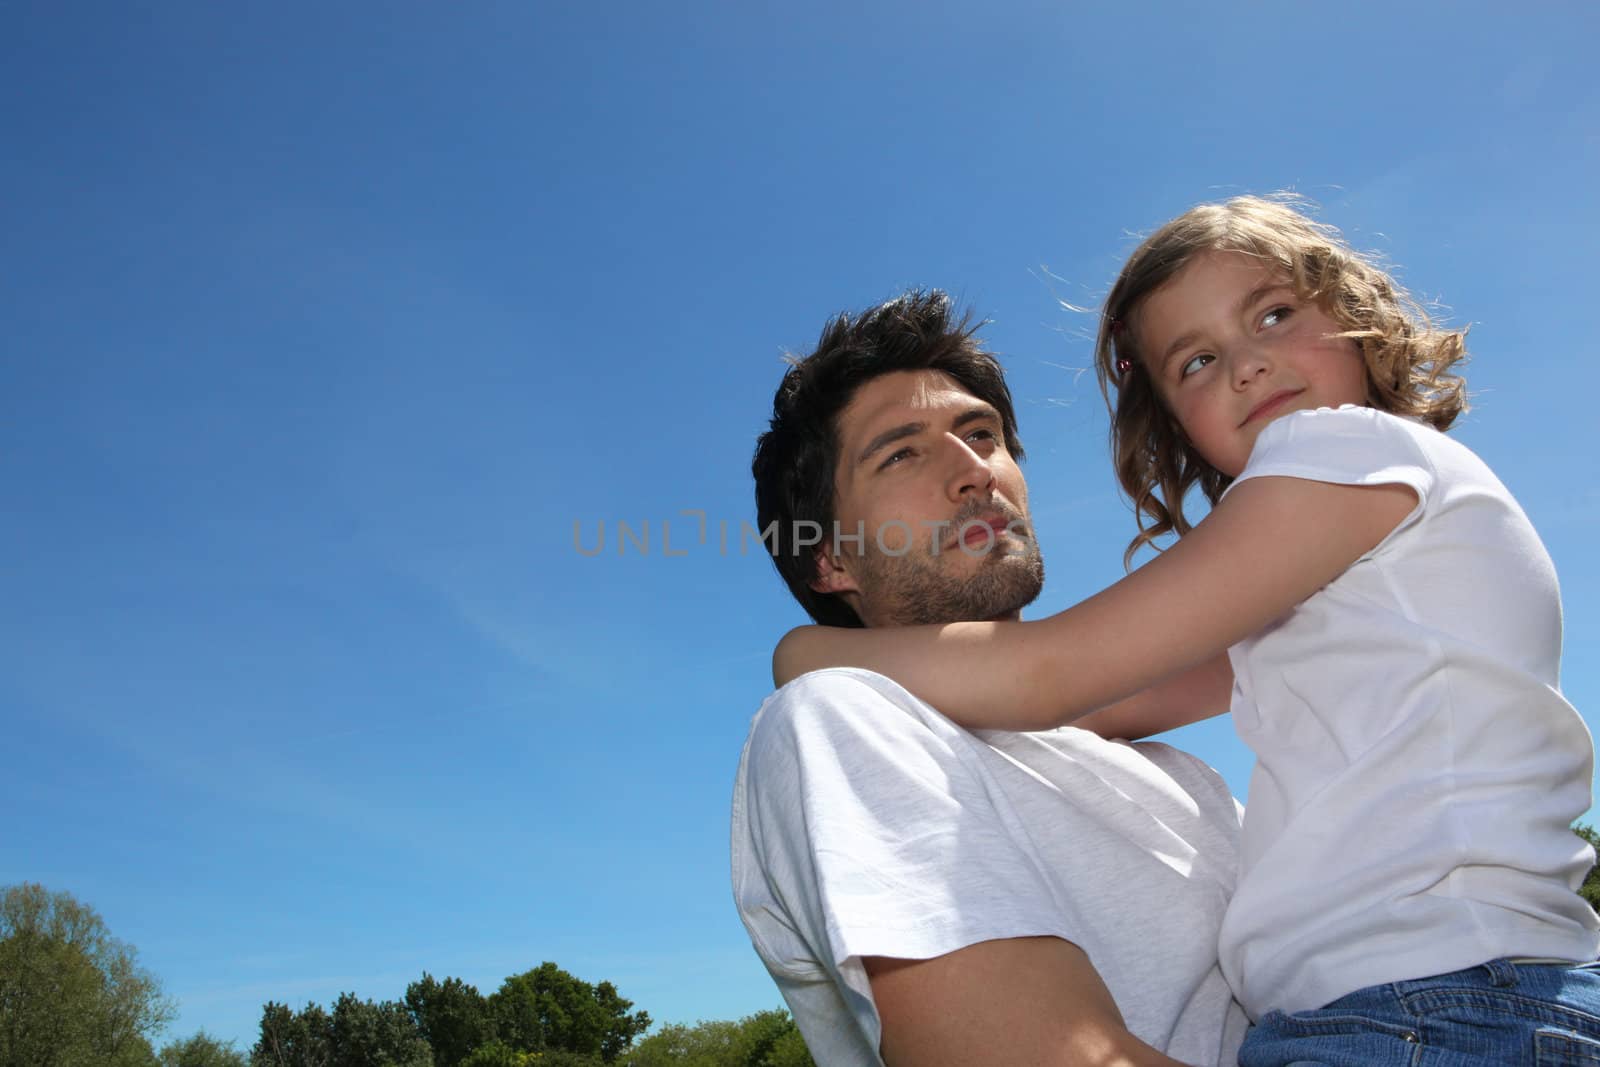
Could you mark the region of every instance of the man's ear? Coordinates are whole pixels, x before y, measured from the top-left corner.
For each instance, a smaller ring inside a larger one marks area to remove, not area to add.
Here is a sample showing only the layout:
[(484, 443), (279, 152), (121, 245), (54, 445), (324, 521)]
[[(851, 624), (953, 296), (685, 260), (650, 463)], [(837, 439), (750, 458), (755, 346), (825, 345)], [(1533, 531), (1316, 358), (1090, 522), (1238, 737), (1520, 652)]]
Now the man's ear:
[(846, 566), (847, 561), (841, 557), (831, 555), (819, 546), (815, 553), (817, 576), (809, 582), (809, 587), (815, 592), (827, 594), (859, 593), (859, 588)]

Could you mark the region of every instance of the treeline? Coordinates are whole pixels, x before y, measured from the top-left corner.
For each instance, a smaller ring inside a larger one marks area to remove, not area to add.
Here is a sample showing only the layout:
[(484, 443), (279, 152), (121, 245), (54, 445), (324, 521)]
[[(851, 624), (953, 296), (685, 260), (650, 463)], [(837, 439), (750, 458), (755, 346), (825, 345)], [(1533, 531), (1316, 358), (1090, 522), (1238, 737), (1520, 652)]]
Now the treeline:
[[(1598, 913), (1600, 913), (1600, 863), (1589, 870), (1579, 891), (1584, 900)], [(1600, 855), (1600, 833), (1587, 824), (1580, 823), (1573, 825), (1573, 832), (1593, 846)]]
[(273, 1001), (264, 1006), (259, 1038), (248, 1059), (232, 1064), (177, 1065), (181, 1067), (314, 1067), (686, 1067), (811, 1067), (812, 1061), (792, 1020), (781, 1010), (761, 1012), (736, 1022), (704, 1022), (692, 1027), (672, 1025), (640, 1040), (652, 1021), (606, 981), (590, 985), (549, 962), (527, 972), (509, 977), (488, 997), (457, 977), (440, 981), (427, 973), (407, 987), (402, 1001), (373, 1002), (344, 993), (328, 1010), (313, 1003), (296, 1012)]
[(644, 1038), (652, 1019), (607, 982), (587, 983), (549, 962), (507, 979), (487, 997), (459, 978), (436, 979), (427, 973), (407, 987), (402, 1000), (375, 1002), (345, 992), (326, 1008), (313, 1002), (297, 1010), (271, 1000), (263, 1007), (257, 1042), (246, 1052), (203, 1032), (155, 1049), (153, 1042), (177, 1014), (155, 977), (138, 965), (135, 949), (112, 937), (97, 913), (68, 894), (25, 883), (0, 890), (0, 1067), (608, 1067), (813, 1067), (804, 1043), (786, 1011), (764, 1011), (740, 1020), (666, 1026)]
[[(297, 1010), (276, 1001), (264, 1004), (256, 1043), (246, 1052), (203, 1032), (155, 1048), (153, 1042), (177, 1014), (154, 976), (138, 965), (135, 949), (111, 936), (96, 911), (64, 892), (51, 892), (34, 883), (0, 889), (0, 1067), (609, 1067), (812, 1067), (813, 1062), (791, 1018), (782, 1010), (763, 1011), (740, 1020), (666, 1026), (646, 1037), (652, 1019), (606, 981), (591, 985), (549, 962), (507, 979), (487, 997), (457, 977), (438, 980), (426, 972), (395, 1001), (362, 1000), (346, 992), (327, 1007), (311, 1003)], [(1599, 866), (1588, 873), (1579, 893), (1600, 912)], [(1580, 823), (1573, 831), (1600, 850), (1600, 833)]]

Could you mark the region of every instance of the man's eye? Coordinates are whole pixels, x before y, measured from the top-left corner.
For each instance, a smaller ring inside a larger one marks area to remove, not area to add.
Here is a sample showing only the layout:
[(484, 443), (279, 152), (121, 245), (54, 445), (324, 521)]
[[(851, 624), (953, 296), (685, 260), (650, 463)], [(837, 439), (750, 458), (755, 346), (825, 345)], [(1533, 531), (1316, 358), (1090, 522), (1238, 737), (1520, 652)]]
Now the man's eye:
[(883, 470), (890, 466), (895, 464), (901, 460), (908, 458), (913, 454), (913, 449), (908, 448), (902, 448), (888, 455), (880, 465), (879, 470)]
[(994, 441), (998, 439), (998, 435), (993, 429), (987, 428), (971, 431), (968, 436), (968, 440), (983, 440)]
[(1202, 353), (1194, 356), (1182, 364), (1179, 373), (1181, 378), (1186, 378), (1195, 373), (1205, 366), (1214, 361), (1215, 357), (1208, 353)]

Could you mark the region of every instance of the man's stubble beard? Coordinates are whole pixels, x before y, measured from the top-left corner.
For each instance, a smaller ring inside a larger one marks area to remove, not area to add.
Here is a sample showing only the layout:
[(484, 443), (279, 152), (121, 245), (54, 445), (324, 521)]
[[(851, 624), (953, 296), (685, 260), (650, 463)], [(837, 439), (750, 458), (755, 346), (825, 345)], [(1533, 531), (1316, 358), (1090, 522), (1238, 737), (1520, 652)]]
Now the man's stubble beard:
[(1039, 596), (1044, 578), (1042, 557), (1030, 530), (1027, 536), (1006, 535), (1018, 545), (993, 543), (975, 572), (964, 577), (945, 568), (942, 556), (965, 553), (959, 546), (938, 556), (920, 549), (897, 557), (870, 550), (854, 559), (863, 596), (871, 605), (869, 626), (914, 625), (986, 620), (1015, 614)]

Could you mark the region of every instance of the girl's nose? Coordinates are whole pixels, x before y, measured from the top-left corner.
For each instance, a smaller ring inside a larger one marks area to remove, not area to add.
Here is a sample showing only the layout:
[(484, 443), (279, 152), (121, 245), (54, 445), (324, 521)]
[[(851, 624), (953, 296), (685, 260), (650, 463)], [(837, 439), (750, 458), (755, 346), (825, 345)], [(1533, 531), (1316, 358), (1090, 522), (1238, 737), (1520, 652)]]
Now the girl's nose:
[(1252, 347), (1237, 354), (1233, 360), (1231, 370), (1236, 388), (1243, 388), (1270, 369), (1271, 360), (1265, 351)]

